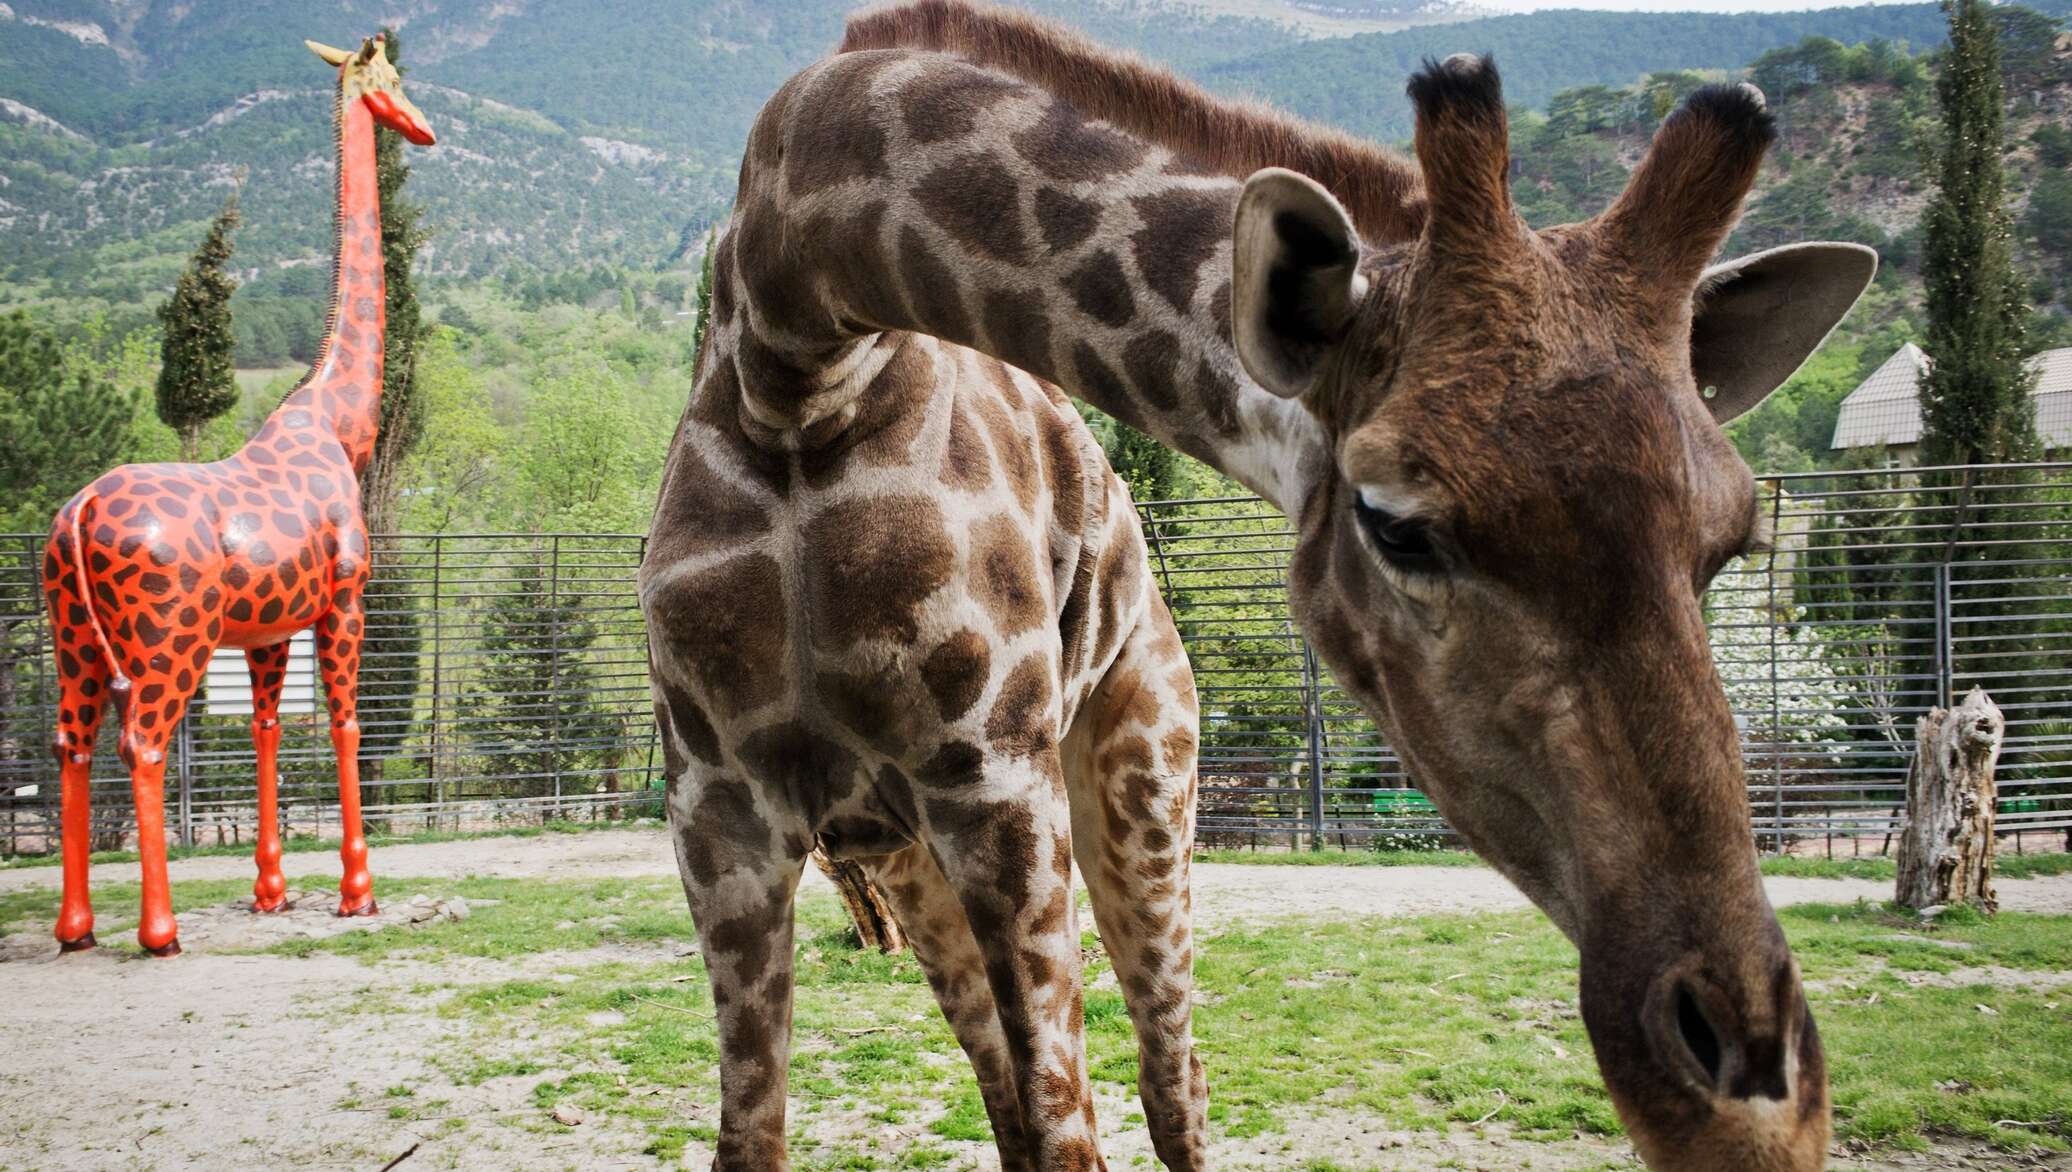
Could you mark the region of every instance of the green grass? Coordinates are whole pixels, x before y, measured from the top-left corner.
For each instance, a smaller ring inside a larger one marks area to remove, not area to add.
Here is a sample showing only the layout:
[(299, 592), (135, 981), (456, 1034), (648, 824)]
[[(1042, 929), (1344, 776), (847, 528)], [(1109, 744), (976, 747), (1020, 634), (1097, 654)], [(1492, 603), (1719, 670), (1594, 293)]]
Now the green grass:
[[(600, 830), (652, 828), (659, 824), (652, 820), (629, 821), (572, 822), (558, 821), (543, 824), (471, 831), (426, 831), (403, 835), (369, 834), (370, 848), (488, 838), (529, 838), (551, 833), (569, 834)], [(249, 843), (208, 845), (192, 847), (173, 846), (168, 848), (168, 859), (207, 857), (246, 857), (252, 855), (255, 844)], [(339, 840), (308, 835), (293, 835), (283, 838), (283, 853), (318, 853), (338, 850)], [(58, 866), (61, 860), (57, 853), (0, 857), (0, 869)], [(95, 851), (89, 856), (92, 863), (135, 863), (139, 857), (134, 850)]]
[[(1317, 851), (1215, 849), (1198, 851), (1195, 857), (1202, 862), (1274, 866), (1398, 866), (1413, 865), (1474, 867), (1486, 865), (1479, 857), (1464, 851), (1369, 850), (1329, 848)], [(1763, 875), (1796, 877), (1888, 881), (1896, 878), (1896, 863), (1889, 857), (1830, 858), (1764, 855), (1759, 864)], [(2072, 873), (2072, 853), (2014, 854), (2004, 847), (1995, 856), (1995, 876), (2011, 879), (2044, 877)]]
[(1416, 865), (1472, 867), (1486, 865), (1474, 854), (1456, 850), (1378, 850), (1327, 848), (1322, 850), (1267, 850), (1211, 849), (1197, 851), (1195, 858), (1201, 862), (1265, 865), (1302, 866), (1343, 865), (1366, 866), (1393, 866)]
[[(1576, 1008), (1574, 950), (1539, 915), (1530, 913), (1289, 924), (1225, 932), (1199, 945), (1197, 1032), (1210, 1079), (1212, 1123), (1225, 1135), (1268, 1136), (1305, 1111), (1356, 1111), (1389, 1129), (1430, 1130), (1490, 1119), (1527, 1140), (1618, 1132)], [(430, 880), (396, 877), (377, 880), (383, 899), (423, 890), (492, 900), (463, 922), (279, 944), (275, 954), (330, 952), (364, 959), (377, 986), (384, 960), (526, 959), (524, 974), (477, 983), (401, 985), (354, 1005), (359, 1013), (438, 1012), (458, 1028), (439, 1034), (433, 1065), (459, 1086), (508, 1078), (542, 1110), (566, 1101), (645, 1133), (650, 1153), (672, 1162), (715, 1126), (717, 1048), (703, 969), (697, 958), (656, 959), (656, 949), (582, 953), (619, 944), (687, 942), (691, 928), (673, 880)], [(1838, 1140), (1920, 1147), (1936, 1134), (1973, 1136), (2010, 1150), (2067, 1150), (2072, 1118), (2072, 917), (1950, 912), (1931, 924), (1872, 905), (1811, 905), (1782, 912), (1818, 1013), (1832, 1073)], [(801, 901), (792, 1085), (800, 1169), (933, 1167), (954, 1157), (948, 1144), (984, 1141), (988, 1125), (967, 1068), (912, 958), (856, 951), (838, 903), (821, 895)], [(1122, 998), (1108, 984), (1098, 941), (1090, 935), (1086, 1025), (1092, 1077), (1126, 1092), (1134, 1086), (1137, 1053)], [(47, 932), (56, 893), (42, 889), (0, 896), (0, 924)], [(389, 1088), (382, 1108), (399, 1120), (439, 1114), (438, 1087)], [(234, 899), (244, 882), (175, 883), (177, 908)], [(2038, 988), (1971, 980), (1964, 969), (2048, 974)], [(101, 892), (106, 925), (134, 905), (134, 885), (110, 885)], [(873, 1146), (888, 1124), (919, 1130), (922, 1139), (898, 1152)], [(810, 1147), (812, 1134), (857, 1135), (856, 1145)]]

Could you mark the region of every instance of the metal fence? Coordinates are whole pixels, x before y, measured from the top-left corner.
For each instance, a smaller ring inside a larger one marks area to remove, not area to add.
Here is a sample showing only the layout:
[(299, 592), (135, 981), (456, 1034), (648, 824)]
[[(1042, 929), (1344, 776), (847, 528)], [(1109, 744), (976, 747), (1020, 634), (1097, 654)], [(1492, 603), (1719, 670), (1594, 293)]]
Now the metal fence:
[[(1827, 473), (1763, 478), (1776, 551), (1730, 565), (1707, 596), (1714, 651), (1742, 732), (1756, 833), (1772, 849), (1811, 837), (1877, 846), (1897, 824), (1916, 716), (1973, 686), (1985, 686), (2008, 715), (1999, 818), (2003, 831), (2056, 835), (2072, 828), (2072, 463), (2008, 467)], [(634, 582), (643, 539), (624, 535), (379, 536), (362, 681), (365, 808), (375, 827), (398, 832), (658, 811), (659, 773)], [(1294, 535), (1286, 519), (1254, 498), (1152, 502), (1141, 506), (1152, 565), (1173, 608), (1197, 676), (1203, 707), (1201, 830), (1206, 842), (1394, 837), (1425, 842), (1448, 833), (1370, 722), (1332, 683), (1290, 620), (1284, 588)], [(42, 538), (0, 535), (0, 852), (54, 850), (58, 810), (56, 767), (46, 748), (56, 699), (36, 580)], [(248, 840), (255, 816), (248, 720), (220, 693), (203, 700), (175, 743), (168, 769), (168, 822), (181, 842)], [(282, 809), (291, 832), (336, 829), (335, 780), (325, 721), (314, 712), (283, 716)], [(96, 839), (115, 846), (131, 826), (126, 779), (105, 728), (94, 779)]]
[[(1987, 689), (2008, 716), (2001, 762), (1999, 828), (2043, 844), (2072, 826), (2072, 463), (1979, 468), (1886, 470), (1763, 477), (1764, 506), (1775, 533), (1774, 552), (1733, 562), (1714, 582), (1706, 603), (1715, 657), (1742, 735), (1754, 825), (1762, 845), (1780, 850), (1811, 837), (1852, 850), (1881, 850), (1900, 820), (1917, 716), (1976, 685)], [(1330, 680), (1289, 619), (1284, 587), (1294, 534), (1288, 521), (1257, 499), (1231, 498), (1150, 503), (1142, 507), (1151, 557), (1190, 653), (1203, 701), (1200, 831), (1206, 843), (1252, 842), (1282, 834), (1291, 843), (1388, 836), (1416, 845), (1449, 833), (1369, 720)]]
[[(375, 829), (399, 832), (608, 816), (632, 805), (659, 814), (659, 763), (647, 686), (644, 632), (633, 582), (645, 540), (637, 535), (376, 535), (360, 680), (364, 809)], [(47, 627), (38, 607), (42, 537), (0, 536), (0, 852), (55, 850), (59, 801), (56, 765), (48, 749), (56, 701)], [(257, 816), (245, 688), (218, 686), (203, 693), (170, 749), (166, 776), (168, 832), (187, 844), (248, 841)], [(335, 761), (317, 684), (317, 704), (283, 709), (279, 800), (289, 833), (337, 833)], [(134, 826), (125, 771), (114, 749), (114, 720), (105, 720), (93, 767), (93, 831), (98, 844), (116, 846)], [(241, 682), (241, 657), (223, 652), (235, 671), (211, 671), (211, 680)]]

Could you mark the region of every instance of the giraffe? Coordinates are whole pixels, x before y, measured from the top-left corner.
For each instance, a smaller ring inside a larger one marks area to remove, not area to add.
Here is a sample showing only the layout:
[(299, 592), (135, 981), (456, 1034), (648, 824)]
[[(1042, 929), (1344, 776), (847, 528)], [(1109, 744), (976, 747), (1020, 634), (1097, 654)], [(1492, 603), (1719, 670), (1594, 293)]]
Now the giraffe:
[[(1706, 645), (1700, 597), (1721, 565), (1762, 544), (1754, 480), (1719, 428), (1781, 384), (1853, 304), (1876, 268), (1869, 249), (1808, 243), (1713, 265), (1775, 133), (1760, 93), (1745, 85), (1700, 89), (1666, 119), (1624, 193), (1592, 221), (1532, 231), (1510, 205), (1506, 117), (1495, 63), (1467, 55), (1429, 63), (1411, 78), (1416, 164), (1277, 115), (1219, 101), (1161, 71), (1017, 14), (932, 0), (854, 19), (842, 52), (791, 78), (761, 111), (744, 153), (736, 211), (715, 259), (712, 330), (668, 467), (641, 581), (679, 862), (721, 1020), (722, 1117), (715, 1168), (783, 1168), (793, 888), (814, 842), (862, 856), (897, 888), (924, 878), (960, 957), (935, 983), (979, 1072), (1006, 1167), (1102, 1168), (1088, 1104), (1066, 869), (1072, 856), (1164, 873), (1152, 833), (1118, 837), (1089, 815), (1138, 788), (1097, 745), (1110, 678), (1144, 679), (1124, 657), (1095, 682), (1071, 652), (1078, 571), (1051, 523), (1050, 556), (1018, 580), (1051, 605), (1059, 633), (1032, 649), (973, 621), (1000, 585), (986, 532), (1040, 511), (1057, 478), (1043, 464), (1029, 486), (958, 449), (978, 420), (1056, 388), (1223, 470), (1287, 513), (1298, 530), (1289, 593), (1298, 624), (1464, 839), (1518, 885), (1578, 947), (1582, 1012), (1612, 1100), (1641, 1154), (1655, 1168), (1819, 1168), (1830, 1130), (1824, 1058), (1793, 959), (1759, 885), (1736, 734)], [(1161, 1121), (1145, 1066), (1146, 1116), (1169, 1167), (1200, 1166), (1195, 1117)], [(1018, 513), (949, 492), (976, 465), (1017, 488)], [(1106, 591), (1089, 591), (1104, 624), (1116, 621)]]
[(338, 71), (334, 115), (338, 167), (334, 288), (327, 334), (310, 371), (237, 454), (215, 463), (125, 465), (100, 476), (60, 509), (46, 548), (42, 576), (61, 690), (54, 748), (61, 770), (63, 874), (57, 938), (66, 953), (95, 946), (88, 878), (91, 760), (99, 725), (111, 708), (120, 724), (119, 751), (131, 777), (143, 876), (138, 941), (153, 956), (180, 952), (167, 882), (163, 806), (165, 751), (216, 647), (244, 648), (252, 681), (259, 804), (254, 911), (278, 911), (285, 895), (277, 812), (278, 711), (293, 633), (314, 626), (338, 764), (343, 868), (340, 916), (376, 913), (359, 810), (356, 699), (369, 549), (357, 482), (373, 451), (382, 383), (385, 303), (373, 128), (385, 125), (419, 146), (435, 142), (422, 113), (409, 101), (377, 35), (354, 52), (306, 43)]

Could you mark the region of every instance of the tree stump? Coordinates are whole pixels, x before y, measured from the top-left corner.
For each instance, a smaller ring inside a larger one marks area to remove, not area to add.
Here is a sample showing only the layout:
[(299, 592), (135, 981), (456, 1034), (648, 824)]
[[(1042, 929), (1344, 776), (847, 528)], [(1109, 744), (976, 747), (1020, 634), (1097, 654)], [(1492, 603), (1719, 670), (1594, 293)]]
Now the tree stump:
[(1973, 905), (1990, 914), (1998, 909), (1992, 882), (1996, 791), (1994, 772), (2004, 733), (2004, 715), (1983, 691), (1975, 687), (1955, 709), (1935, 709), (1920, 718), (1917, 729), (1917, 751), (1907, 777), (1906, 821), (1899, 840), (1896, 903), (1917, 910), (1963, 903)]
[(889, 903), (875, 887), (861, 866), (850, 860), (835, 860), (817, 847), (812, 854), (813, 861), (833, 884), (845, 903), (862, 945), (889, 954), (904, 950), (906, 946), (903, 932)]

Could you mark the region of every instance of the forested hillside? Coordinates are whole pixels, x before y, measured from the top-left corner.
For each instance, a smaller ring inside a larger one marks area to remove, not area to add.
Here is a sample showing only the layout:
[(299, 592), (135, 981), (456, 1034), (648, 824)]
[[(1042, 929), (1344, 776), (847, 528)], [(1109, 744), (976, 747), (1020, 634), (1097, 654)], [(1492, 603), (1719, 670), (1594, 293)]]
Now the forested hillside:
[[(405, 509), (412, 528), (641, 528), (669, 431), (688, 391), (691, 294), (703, 232), (724, 213), (746, 124), (768, 91), (835, 41), (850, 0), (689, 0), (658, 14), (630, 0), (591, 0), (538, 11), (495, 0), (230, 4), (230, 0), (12, 0), (0, 5), (0, 311), (21, 307), (67, 342), (67, 363), (132, 396), (137, 418), (129, 441), (105, 461), (170, 455), (172, 438), (143, 403), (157, 353), (151, 312), (240, 174), (245, 176), (235, 320), (247, 402), (204, 436), (204, 447), (228, 451), (278, 398), (317, 342), (327, 270), (330, 156), (324, 68), (297, 43), (304, 34), (343, 42), (391, 17), (400, 25), (408, 87), (441, 135), (437, 149), (411, 152), (410, 196), (426, 206), (420, 289), (440, 329), (420, 364), (431, 416)], [(1920, 161), (1940, 131), (1931, 87), (1942, 16), (1929, 4), (1736, 17), (1548, 12), (1309, 42), (1297, 26), (1149, 0), (1094, 5), (1042, 0), (1037, 9), (1080, 12), (1091, 31), (1169, 61), (1223, 90), (1254, 93), (1373, 136), (1397, 137), (1403, 79), (1419, 56), (1480, 48), (1498, 53), (1514, 108), (1514, 192), (1527, 217), (1541, 225), (1590, 216), (1619, 191), (1662, 114), (1707, 80), (1748, 75), (1770, 95), (1784, 132), (1731, 250), (1826, 236), (1873, 243), (1887, 261), (1877, 287), (1821, 356), (1734, 436), (1759, 469), (1825, 465), (1835, 403), (1899, 343), (1919, 335), (1918, 216), (1927, 195)], [(2017, 254), (2035, 278), (2036, 346), (2071, 343), (2064, 313), (2072, 262), (2072, 58), (2054, 18), (2003, 8)], [(1116, 458), (1146, 495), (1223, 490), (1221, 481), (1096, 422)], [(44, 508), (42, 488), (15, 501), (25, 519)]]
[[(354, 0), (17, 0), (0, 8), (0, 276), (17, 287), (54, 279), (52, 293), (119, 306), (170, 283), (171, 265), (243, 168), (249, 171), (242, 262), (257, 269), (319, 260), (328, 241), (324, 186), (310, 178), (328, 164), (325, 72), (297, 43), (305, 36), (344, 42), (390, 20), (402, 30), (412, 91), (440, 129), (442, 147), (418, 161), (415, 183), (438, 235), (420, 260), (428, 276), (480, 277), (515, 267), (543, 271), (601, 262), (657, 268), (682, 259), (685, 243), (725, 210), (748, 121), (781, 79), (833, 46), (853, 0), (693, 0), (665, 5), (626, 0), (523, 6), (492, 0), (399, 0), (379, 7)], [(1246, 93), (1383, 140), (1402, 137), (1402, 80), (1422, 56), (1471, 49), (1497, 52), (1514, 102), (1538, 108), (1560, 90), (1586, 84), (1624, 85), (1659, 69), (1738, 68), (1762, 52), (1819, 33), (1851, 43), (1879, 37), (1925, 47), (1940, 41), (1941, 17), (1932, 3), (1736, 16), (1549, 12), (1305, 42), (1297, 26), (1150, 0), (1026, 0), (1025, 7), (1067, 17), (1102, 39), (1140, 49), (1229, 92)]]

